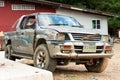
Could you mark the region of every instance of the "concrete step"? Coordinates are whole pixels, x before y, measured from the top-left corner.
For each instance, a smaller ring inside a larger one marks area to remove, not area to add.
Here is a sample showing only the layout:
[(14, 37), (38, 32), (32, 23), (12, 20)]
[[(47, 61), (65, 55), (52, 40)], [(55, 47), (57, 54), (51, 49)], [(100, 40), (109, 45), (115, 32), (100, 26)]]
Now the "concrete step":
[(52, 72), (36, 68), (28, 65), (17, 62), (16, 62), (9, 60), (1, 58), (0, 61), (0, 80), (53, 80), (53, 76)]

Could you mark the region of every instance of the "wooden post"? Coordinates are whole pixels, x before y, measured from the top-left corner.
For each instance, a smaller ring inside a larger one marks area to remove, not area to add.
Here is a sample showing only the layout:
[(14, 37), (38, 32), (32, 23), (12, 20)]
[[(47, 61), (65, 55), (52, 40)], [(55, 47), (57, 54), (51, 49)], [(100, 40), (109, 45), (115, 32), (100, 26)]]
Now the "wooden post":
[(2, 30), (0, 33), (0, 50), (1, 50), (5, 49), (3, 47), (3, 38), (4, 34)]

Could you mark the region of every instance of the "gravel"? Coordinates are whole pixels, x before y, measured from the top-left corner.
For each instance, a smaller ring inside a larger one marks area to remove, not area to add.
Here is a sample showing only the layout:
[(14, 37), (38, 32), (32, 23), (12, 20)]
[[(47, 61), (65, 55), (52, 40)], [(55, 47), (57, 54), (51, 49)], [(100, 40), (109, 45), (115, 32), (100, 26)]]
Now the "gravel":
[(54, 80), (120, 80), (119, 75), (120, 77), (120, 44), (118, 43), (116, 44), (114, 44), (114, 49), (113, 47), (114, 51), (114, 55), (110, 60), (109, 58), (109, 63), (107, 68), (104, 72), (100, 73), (98, 73), (88, 72), (84, 66), (85, 65), (76, 65), (73, 63), (68, 64), (70, 65), (64, 66), (57, 66), (57, 68), (53, 74), (54, 76)]

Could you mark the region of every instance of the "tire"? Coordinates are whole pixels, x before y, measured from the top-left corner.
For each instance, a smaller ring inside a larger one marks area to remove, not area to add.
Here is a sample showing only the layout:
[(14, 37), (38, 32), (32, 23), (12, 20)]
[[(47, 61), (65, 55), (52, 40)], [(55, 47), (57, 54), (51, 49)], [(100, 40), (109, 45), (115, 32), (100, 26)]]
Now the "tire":
[(12, 49), (11, 45), (7, 45), (5, 49), (5, 58), (15, 61), (16, 58), (13, 56), (11, 56), (12, 50)]
[(54, 72), (55, 68), (56, 68), (56, 64), (57, 64), (55, 59), (53, 59), (51, 58), (47, 48), (46, 44), (41, 44), (43, 45), (40, 45), (36, 48), (33, 60), (34, 60), (34, 66), (39, 68), (48, 70), (52, 72)]
[(91, 65), (89, 65), (85, 64), (86, 69), (90, 72), (95, 72), (99, 73), (103, 72), (106, 68), (108, 64), (108, 58), (102, 58), (98, 60), (93, 60), (93, 64)]

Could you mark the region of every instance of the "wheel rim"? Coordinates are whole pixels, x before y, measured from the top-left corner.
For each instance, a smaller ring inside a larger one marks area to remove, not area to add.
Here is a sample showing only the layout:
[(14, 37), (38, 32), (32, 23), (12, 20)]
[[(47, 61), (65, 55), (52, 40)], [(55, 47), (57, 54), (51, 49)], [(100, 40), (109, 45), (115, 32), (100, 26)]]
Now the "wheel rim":
[(37, 56), (36, 60), (37, 59), (36, 63), (38, 67), (44, 69), (46, 64), (46, 56), (44, 52), (45, 51), (39, 51), (37, 55)]

